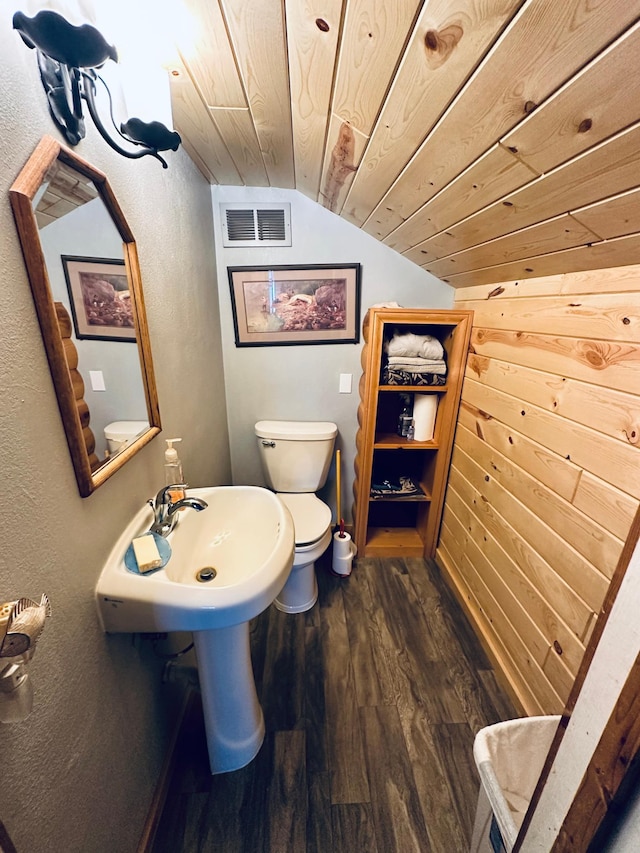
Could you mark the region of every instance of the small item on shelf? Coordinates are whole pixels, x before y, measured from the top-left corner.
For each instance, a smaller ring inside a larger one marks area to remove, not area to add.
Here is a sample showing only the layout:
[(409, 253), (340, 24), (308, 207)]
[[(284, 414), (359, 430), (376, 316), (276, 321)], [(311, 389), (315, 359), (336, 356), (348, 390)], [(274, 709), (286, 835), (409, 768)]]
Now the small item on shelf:
[(394, 385), (442, 385), (446, 383), (447, 368), (445, 351), (440, 341), (430, 335), (402, 334), (396, 329), (393, 337), (385, 343), (386, 362), (383, 366), (382, 379), (383, 384)]
[(419, 495), (424, 495), (423, 490), (410, 477), (404, 476), (400, 476), (397, 482), (393, 482), (387, 479), (379, 483), (372, 483), (370, 491), (370, 495), (372, 499), (385, 499), (392, 498), (396, 499), (407, 498), (413, 498)]
[(406, 436), (408, 441), (410, 441), (414, 440), (415, 436), (415, 420), (411, 419), (410, 425), (407, 431), (407, 435)]
[(399, 386), (403, 385), (420, 386), (442, 386), (446, 385), (447, 378), (446, 374), (437, 374), (429, 372), (425, 373), (416, 373), (403, 370), (397, 370), (385, 365), (382, 370), (381, 381), (381, 385)]
[(408, 395), (402, 395), (403, 399), (403, 408), (399, 417), (397, 431), (399, 436), (406, 437), (407, 435), (412, 418), (411, 411), (411, 397)]

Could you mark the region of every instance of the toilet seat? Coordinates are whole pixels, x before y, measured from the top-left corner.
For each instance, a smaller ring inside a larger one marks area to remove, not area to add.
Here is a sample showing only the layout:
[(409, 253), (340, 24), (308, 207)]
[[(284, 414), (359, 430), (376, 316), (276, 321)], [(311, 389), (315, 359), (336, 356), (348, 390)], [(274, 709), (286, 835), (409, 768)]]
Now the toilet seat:
[(294, 523), (295, 547), (297, 551), (315, 545), (325, 534), (331, 524), (331, 509), (313, 493), (277, 493), (278, 498), (282, 501), (290, 512)]

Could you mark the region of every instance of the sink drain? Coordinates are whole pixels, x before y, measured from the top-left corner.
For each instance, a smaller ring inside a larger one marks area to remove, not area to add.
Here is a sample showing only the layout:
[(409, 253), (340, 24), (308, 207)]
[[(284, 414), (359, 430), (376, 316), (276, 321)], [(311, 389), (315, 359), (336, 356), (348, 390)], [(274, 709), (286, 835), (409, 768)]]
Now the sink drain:
[(216, 569), (212, 567), (204, 567), (196, 572), (196, 577), (197, 581), (205, 583), (212, 580), (216, 577), (217, 573)]

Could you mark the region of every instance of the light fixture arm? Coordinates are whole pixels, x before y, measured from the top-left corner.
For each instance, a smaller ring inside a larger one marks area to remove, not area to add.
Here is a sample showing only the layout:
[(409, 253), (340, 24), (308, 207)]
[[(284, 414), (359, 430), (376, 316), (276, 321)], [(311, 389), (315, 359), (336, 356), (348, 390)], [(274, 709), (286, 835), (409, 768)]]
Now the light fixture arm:
[[(132, 118), (117, 127), (113, 118), (111, 94), (106, 83), (95, 71), (109, 59), (118, 62), (115, 46), (109, 45), (98, 30), (88, 25), (77, 27), (70, 24), (59, 13), (43, 10), (31, 19), (19, 11), (13, 16), (13, 25), (28, 48), (36, 50), (41, 80), (46, 93), (52, 118), (70, 145), (76, 146), (86, 134), (82, 100), (86, 102), (89, 113), (100, 135), (116, 152), (130, 159), (138, 159), (147, 155), (156, 157), (166, 169), (167, 164), (158, 151), (177, 150), (181, 142), (180, 135), (159, 122), (145, 122), (137, 118)], [(99, 115), (95, 99), (97, 78), (101, 81), (108, 94), (111, 120), (117, 135), (138, 149), (132, 151), (122, 147), (109, 133)]]
[[(179, 147), (181, 140), (179, 134), (168, 130), (161, 122), (144, 122), (139, 119), (130, 119), (118, 128), (113, 117), (111, 94), (104, 79), (93, 70), (81, 71), (82, 83), (82, 97), (85, 101), (90, 115), (99, 133), (111, 148), (123, 156), (132, 159), (138, 159), (146, 155), (154, 156), (161, 162), (164, 168), (168, 168), (168, 164), (157, 151), (170, 148), (175, 151)], [(122, 147), (110, 136), (99, 115), (95, 100), (96, 80), (100, 80), (105, 87), (109, 100), (111, 122), (117, 134), (124, 140), (132, 145), (139, 146), (137, 150), (130, 151)], [(133, 138), (132, 128), (137, 128), (138, 138)]]

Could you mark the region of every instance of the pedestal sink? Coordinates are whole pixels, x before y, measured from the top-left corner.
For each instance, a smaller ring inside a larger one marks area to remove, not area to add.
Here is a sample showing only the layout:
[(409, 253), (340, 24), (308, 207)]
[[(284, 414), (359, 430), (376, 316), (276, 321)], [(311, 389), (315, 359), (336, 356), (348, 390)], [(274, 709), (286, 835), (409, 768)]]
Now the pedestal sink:
[(125, 565), (125, 555), (133, 539), (150, 528), (154, 515), (148, 506), (143, 507), (129, 524), (111, 552), (98, 581), (96, 595), (99, 616), (104, 632), (153, 632), (193, 631), (205, 718), (211, 773), (234, 771), (250, 762), (261, 746), (264, 735), (264, 718), (257, 697), (250, 658), (249, 621), (269, 606), (286, 583), (293, 562), (294, 532), (291, 516), (275, 494), (263, 488), (251, 486), (222, 486), (188, 490), (188, 495), (207, 501), (207, 509), (198, 513), (188, 509), (180, 510), (177, 526), (167, 538), (172, 554), (164, 567), (142, 576)]

